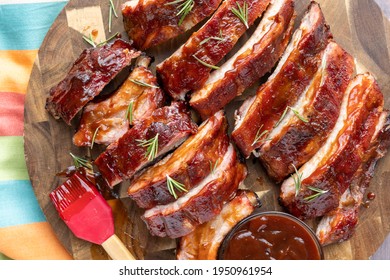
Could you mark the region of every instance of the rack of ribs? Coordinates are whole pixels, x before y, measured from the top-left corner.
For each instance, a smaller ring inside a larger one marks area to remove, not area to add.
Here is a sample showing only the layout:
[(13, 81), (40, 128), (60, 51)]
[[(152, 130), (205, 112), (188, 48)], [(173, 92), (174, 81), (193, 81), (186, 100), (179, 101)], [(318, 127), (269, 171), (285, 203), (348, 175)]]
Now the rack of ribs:
[[(352, 184), (359, 169), (367, 156), (372, 140), (384, 124), (383, 109), (383, 96), (373, 76), (369, 74), (358, 74), (350, 83), (344, 95), (339, 116), (333, 129), (326, 141), (316, 154), (294, 174), (283, 182), (280, 195), (281, 203), (292, 214), (302, 219), (314, 218), (324, 216), (337, 208), (341, 197)], [(378, 123), (382, 123), (381, 127)]]
[(195, 187), (190, 190), (183, 196), (171, 203), (163, 205), (158, 205), (146, 211), (141, 218), (144, 220), (151, 234), (156, 236), (163, 237), (178, 238), (186, 235), (193, 231), (198, 226), (210, 220), (220, 213), (224, 204), (235, 196), (236, 191), (247, 175), (247, 171), (246, 166), (238, 161), (236, 152), (232, 144), (230, 144), (221, 162), (214, 171), (207, 176)]
[(199, 0), (187, 1), (191, 8), (187, 15), (183, 10), (186, 0), (179, 1), (169, 0), (131, 0), (126, 2), (122, 6), (122, 12), (124, 28), (127, 33), (129, 38), (133, 40), (136, 47), (142, 50), (158, 45), (187, 31), (209, 16), (217, 9), (222, 0)]
[[(136, 124), (130, 129), (120, 138), (108, 146), (107, 148), (94, 162), (109, 187), (112, 187), (126, 179), (132, 178), (136, 172), (140, 171), (144, 167), (150, 165), (156, 160), (181, 144), (192, 134), (196, 133), (197, 129), (197, 125), (192, 120), (186, 106), (183, 102), (175, 102), (168, 106), (162, 107), (155, 110), (152, 115)], [(143, 144), (154, 139), (154, 148)], [(154, 152), (149, 149), (155, 149)]]
[(213, 260), (217, 259), (218, 251), (221, 244), (224, 238), (235, 225), (243, 219), (250, 215), (256, 208), (260, 206), (260, 203), (256, 194), (249, 190), (238, 190), (235, 197), (224, 205), (220, 213), (210, 221), (199, 226), (191, 233), (181, 238), (179, 244), (176, 257), (181, 260)]
[(95, 97), (98, 96), (105, 86), (124, 68), (130, 64), (132, 59), (139, 56), (140, 52), (134, 49), (131, 44), (121, 39), (116, 39), (115, 41), (96, 48), (85, 49), (74, 63), (64, 79), (57, 85), (50, 89), (49, 95), (46, 101), (46, 110), (52, 114), (55, 119), (62, 118), (66, 123), (70, 125), (71, 121), (84, 106)]
[(77, 146), (91, 146), (93, 138), (95, 143), (100, 144), (108, 145), (115, 141), (125, 134), (129, 128), (144, 118), (148, 117), (152, 114), (154, 110), (163, 106), (165, 101), (164, 94), (158, 86), (156, 78), (148, 68), (152, 58), (145, 56), (140, 56), (136, 62), (136, 66), (118, 90), (102, 101), (96, 102), (92, 101), (85, 106), (77, 131), (73, 137), (73, 143)]
[(354, 72), (355, 66), (353, 58), (335, 42), (330, 42), (326, 48), (323, 55), (321, 65), (310, 84), (298, 100), (293, 109), (297, 112), (301, 119), (290, 109), (286, 112), (285, 116), (273, 130), (267, 135), (267, 139), (259, 150), (259, 156), (263, 165), (265, 166), (268, 174), (272, 179), (278, 183), (294, 172), (294, 165), (297, 169), (310, 159), (320, 148), (324, 143), (332, 130), (337, 120), (344, 93), (351, 79)]
[[(209, 76), (211, 71), (236, 44), (238, 40), (253, 23), (257, 18), (261, 16), (269, 4), (270, 0), (225, 0), (213, 15), (198, 31), (194, 32), (184, 45), (156, 67), (157, 73), (161, 80), (165, 91), (175, 100), (185, 100), (186, 95), (189, 91), (198, 89), (205, 83)], [(245, 23), (237, 17), (233, 11), (240, 8), (245, 8), (247, 19)]]
[(237, 53), (221, 66), (221, 68), (212, 72), (203, 87), (195, 91), (191, 94), (190, 105), (205, 119), (224, 107), (237, 96), (242, 94), (246, 88), (251, 86), (267, 73), (270, 72), (284, 51), (291, 37), (295, 19), (294, 4), (294, 0), (277, 0), (271, 2), (255, 31)]
[[(187, 191), (189, 191), (198, 184), (216, 168), (221, 163), (229, 145), (229, 139), (227, 133), (227, 121), (222, 111), (220, 111), (199, 126), (197, 133), (191, 136), (179, 147), (171, 154), (153, 166), (147, 169), (138, 176), (133, 179), (128, 189), (128, 195), (136, 202), (139, 207), (146, 208), (151, 208), (157, 205), (162, 205), (173, 202), (175, 199), (169, 191), (167, 184), (167, 176), (184, 185)], [(177, 192), (177, 197), (183, 196), (186, 192)]]
[(249, 158), (252, 152), (261, 147), (267, 137), (268, 132), (270, 132), (281, 117), (287, 106), (292, 106), (309, 85), (321, 64), (322, 55), (324, 50), (332, 36), (318, 3), (312, 2), (308, 10), (303, 18), (299, 27), (294, 33), (292, 38), (276, 68), (265, 84), (260, 87), (255, 96), (248, 98), (236, 112), (235, 115), (236, 120), (235, 127), (232, 133), (232, 138), (245, 158)]

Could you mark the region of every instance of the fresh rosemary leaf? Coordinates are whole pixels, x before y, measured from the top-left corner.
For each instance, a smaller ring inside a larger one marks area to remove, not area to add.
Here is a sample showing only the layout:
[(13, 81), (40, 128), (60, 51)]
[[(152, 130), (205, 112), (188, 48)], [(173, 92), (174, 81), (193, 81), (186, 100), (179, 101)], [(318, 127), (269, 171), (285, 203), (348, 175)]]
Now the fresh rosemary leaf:
[(93, 47), (96, 47), (97, 46), (93, 39), (92, 38), (92, 34), (90, 34), (89, 37), (87, 37), (84, 35), (83, 34), (83, 39)]
[(217, 70), (220, 68), (217, 66), (215, 66), (207, 63), (203, 61), (194, 55), (192, 55), (198, 62), (207, 67), (215, 70)]
[(114, 5), (112, 0), (109, 0), (110, 4), (110, 10), (111, 8), (113, 12), (115, 17), (118, 18), (118, 16)]
[(100, 43), (96, 45), (98, 47), (103, 45), (107, 43), (119, 35), (119, 32), (116, 32), (115, 34), (110, 37), (106, 40), (102, 42), (100, 42)]
[(109, 16), (108, 25), (108, 29), (109, 33), (111, 33), (112, 23), (112, 9), (110, 6), (109, 11)]
[(138, 85), (146, 87), (155, 88), (159, 88), (159, 86), (157, 86), (146, 83), (145, 82), (133, 79), (130, 79), (130, 81)]
[(70, 154), (71, 158), (72, 157), (74, 164), (75, 167), (78, 168), (83, 167), (89, 170), (93, 170), (93, 167), (91, 161), (88, 160), (77, 156), (71, 153)]
[(138, 145), (142, 147), (146, 147), (147, 149), (145, 155), (148, 159), (150, 161), (154, 160), (158, 152), (158, 138), (159, 134), (157, 133), (154, 137), (148, 140), (135, 140), (140, 143)]
[(175, 189), (180, 191), (187, 192), (188, 192), (185, 187), (185, 185), (173, 179), (168, 175), (166, 175), (167, 183), (168, 190), (171, 195), (174, 196), (175, 199), (179, 198), (178, 197), (176, 193)]
[(281, 116), (278, 121), (274, 126), (274, 128), (278, 126), (284, 118), (286, 115), (289, 108), (289, 106), (287, 106)]
[(91, 141), (91, 145), (90, 148), (93, 149), (93, 146), (97, 135), (98, 131), (100, 128), (100, 126), (99, 126), (96, 128)]
[(296, 109), (290, 107), (291, 111), (302, 121), (306, 123), (309, 121), (309, 120), (304, 117), (301, 115), (299, 113)]
[(202, 45), (206, 43), (211, 40), (214, 40), (221, 41), (221, 42), (226, 40), (227, 39), (223, 37), (222, 30), (220, 30), (220, 35), (219, 37), (215, 36), (208, 37), (204, 39), (204, 40), (200, 42), (200, 45)]
[(317, 188), (309, 186), (308, 185), (308, 189), (309, 189), (314, 192), (314, 194), (306, 197), (304, 199), (305, 201), (310, 202), (314, 200), (320, 196), (328, 192), (328, 190), (324, 190)]
[(232, 8), (232, 12), (241, 20), (246, 27), (247, 28), (249, 28), (248, 21), (248, 6), (246, 2), (245, 1), (242, 7), (241, 7), (239, 3), (235, 3), (237, 4), (237, 8)]
[(263, 126), (262, 124), (259, 129), (258, 129), (254, 140), (252, 144), (250, 145), (252, 146), (256, 145), (269, 131), (270, 130), (265, 130), (260, 133), (261, 130)]
[(210, 171), (213, 175), (215, 171), (217, 166), (218, 166), (219, 160), (220, 159), (217, 159), (214, 164), (213, 164), (211, 160), (209, 161), (210, 165)]
[(296, 167), (293, 163), (292, 165), (295, 171), (295, 175), (294, 173), (293, 177), (295, 188), (295, 196), (297, 196), (301, 188), (302, 180), (302, 176), (303, 174), (298, 172), (297, 168)]
[(133, 109), (134, 103), (135, 102), (131, 101), (128, 106), (128, 108), (127, 108), (125, 117), (129, 122), (130, 126), (132, 124), (133, 120)]
[(178, 6), (179, 10), (176, 15), (181, 17), (178, 23), (179, 27), (181, 25), (187, 15), (190, 13), (194, 6), (194, 0), (174, 0), (176, 1), (169, 2), (164, 5), (170, 5), (181, 4)]

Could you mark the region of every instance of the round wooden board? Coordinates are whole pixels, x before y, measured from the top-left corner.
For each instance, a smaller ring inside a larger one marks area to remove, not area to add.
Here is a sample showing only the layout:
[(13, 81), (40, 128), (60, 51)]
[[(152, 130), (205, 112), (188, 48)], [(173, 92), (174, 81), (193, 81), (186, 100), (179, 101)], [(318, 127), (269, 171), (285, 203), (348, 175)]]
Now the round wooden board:
[[(45, 101), (50, 88), (63, 79), (74, 61), (85, 47), (89, 47), (82, 38), (82, 34), (88, 35), (93, 28), (99, 30), (97, 42), (109, 37), (117, 31), (127, 38), (124, 32), (120, 12), (117, 18), (113, 18), (113, 31), (108, 33), (108, 0), (71, 0), (60, 14), (49, 31), (40, 49), (33, 68), (25, 105), (25, 154), (30, 178), (39, 202), (48, 220), (60, 240), (75, 259), (107, 259), (106, 255), (100, 246), (90, 244), (75, 237), (60, 219), (49, 198), (48, 194), (64, 180), (54, 175), (72, 164), (69, 151), (79, 155), (87, 154), (88, 150), (75, 147), (71, 142), (75, 127), (67, 126), (64, 122), (54, 120), (44, 109)], [(335, 0), (331, 1), (321, 0), (320, 4), (336, 41), (356, 58), (359, 72), (371, 71), (376, 77), (385, 96), (386, 107), (390, 109), (390, 23), (374, 0)], [(360, 221), (356, 232), (350, 240), (340, 244), (335, 244), (324, 248), (326, 259), (368, 259), (382, 243), (390, 231), (390, 192), (386, 189), (390, 180), (390, 154), (378, 162), (374, 178), (371, 182), (370, 190), (376, 194), (376, 199), (371, 203), (369, 208), (361, 208)], [(142, 211), (128, 198), (108, 200), (114, 209), (116, 230), (117, 234), (138, 259), (174, 259), (175, 240), (154, 237), (149, 234), (145, 225), (140, 218)], [(280, 209), (277, 201), (279, 188), (269, 180), (260, 164), (251, 158), (247, 162), (249, 174), (245, 182), (246, 187), (251, 188), (260, 194), (264, 210)], [(169, 55), (189, 37), (190, 32), (161, 46), (147, 51), (155, 60), (152, 68)], [(245, 97), (254, 93), (259, 83), (231, 103), (226, 110), (231, 129), (233, 127), (232, 116), (235, 109), (239, 107)], [(309, 3), (309, 0), (297, 0), (296, 7), (298, 13), (297, 26)], [(243, 37), (232, 53), (249, 37), (251, 30)], [(121, 1), (114, 1), (119, 12)], [(125, 182), (122, 188), (127, 187)]]

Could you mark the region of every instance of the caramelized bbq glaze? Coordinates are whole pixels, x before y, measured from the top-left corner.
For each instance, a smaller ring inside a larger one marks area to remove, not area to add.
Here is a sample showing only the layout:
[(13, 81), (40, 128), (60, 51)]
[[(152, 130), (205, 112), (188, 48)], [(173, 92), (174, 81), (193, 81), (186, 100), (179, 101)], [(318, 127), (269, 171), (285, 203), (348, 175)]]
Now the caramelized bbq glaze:
[(64, 79), (57, 85), (52, 88), (46, 101), (46, 110), (50, 112), (56, 119), (62, 118), (69, 126), (71, 121), (80, 110), (91, 100), (98, 95), (103, 89), (122, 69), (130, 64), (132, 59), (139, 56), (140, 52), (134, 49), (131, 44), (121, 39), (116, 40), (101, 47), (86, 49), (81, 53)]
[(182, 15), (177, 15), (180, 10), (179, 5), (182, 3), (166, 5), (174, 0), (132, 0), (124, 3), (122, 7), (122, 12), (124, 27), (129, 37), (133, 40), (136, 47), (142, 50), (158, 45), (185, 32), (210, 15), (216, 10), (221, 2), (221, 0), (194, 0), (194, 5), (190, 13), (186, 16), (181, 24), (179, 24)]

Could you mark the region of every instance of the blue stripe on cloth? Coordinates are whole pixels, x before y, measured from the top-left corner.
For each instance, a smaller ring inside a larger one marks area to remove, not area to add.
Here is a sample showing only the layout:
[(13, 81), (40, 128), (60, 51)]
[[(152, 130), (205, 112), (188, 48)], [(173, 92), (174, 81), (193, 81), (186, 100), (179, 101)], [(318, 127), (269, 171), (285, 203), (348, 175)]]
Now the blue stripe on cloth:
[(0, 196), (1, 200), (0, 209), (0, 228), (5, 227), (38, 222), (46, 221), (45, 217), (38, 203), (31, 185), (30, 181), (26, 180), (14, 180), (10, 181), (0, 181)]
[(0, 5), (0, 50), (30, 50), (39, 49), (40, 46), (46, 34), (56, 17), (68, 1), (63, 1), (63, 2), (20, 4), (14, 4)]

